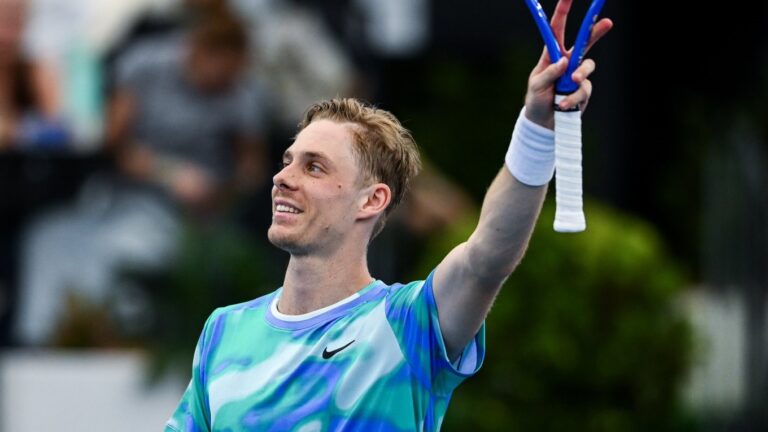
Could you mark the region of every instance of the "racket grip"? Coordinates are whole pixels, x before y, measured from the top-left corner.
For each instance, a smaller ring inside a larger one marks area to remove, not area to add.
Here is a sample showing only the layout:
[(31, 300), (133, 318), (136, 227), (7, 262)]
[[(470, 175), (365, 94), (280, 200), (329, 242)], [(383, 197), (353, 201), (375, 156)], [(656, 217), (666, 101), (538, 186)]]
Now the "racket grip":
[[(586, 223), (583, 211), (582, 188), (582, 167), (581, 110), (563, 112), (555, 110), (555, 166), (556, 208), (554, 226), (556, 232), (580, 232), (586, 230)], [(555, 104), (559, 103), (565, 96), (557, 95), (555, 99)]]

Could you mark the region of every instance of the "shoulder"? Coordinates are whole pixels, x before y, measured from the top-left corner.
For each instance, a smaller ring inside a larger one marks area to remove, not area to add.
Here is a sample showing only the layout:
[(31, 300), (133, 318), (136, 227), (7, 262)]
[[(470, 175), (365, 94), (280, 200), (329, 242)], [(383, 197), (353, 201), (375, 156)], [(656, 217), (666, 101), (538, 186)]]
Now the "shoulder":
[(217, 308), (211, 314), (206, 325), (207, 326), (219, 321), (226, 320), (247, 314), (266, 310), (269, 306), (271, 300), (278, 291), (277, 290), (270, 293), (249, 301)]
[(118, 74), (123, 75), (131, 75), (152, 73), (156, 73), (180, 67), (181, 56), (183, 52), (183, 47), (184, 35), (180, 34), (175, 34), (158, 38), (145, 39), (135, 42), (118, 60), (117, 64)]
[(387, 299), (401, 299), (406, 301), (410, 300), (411, 301), (415, 300), (418, 296), (425, 292), (425, 288), (431, 288), (432, 278), (432, 273), (427, 278), (404, 283), (395, 283), (388, 286)]
[(427, 280), (415, 280), (415, 281), (400, 283), (400, 282), (389, 285), (387, 289), (388, 293), (387, 296), (400, 296), (410, 294), (418, 293), (422, 288)]

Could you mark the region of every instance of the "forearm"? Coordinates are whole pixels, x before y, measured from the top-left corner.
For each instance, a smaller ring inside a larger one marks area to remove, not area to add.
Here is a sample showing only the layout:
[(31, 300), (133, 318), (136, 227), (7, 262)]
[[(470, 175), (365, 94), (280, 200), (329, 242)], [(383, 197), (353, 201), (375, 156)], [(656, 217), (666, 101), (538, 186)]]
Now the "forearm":
[(510, 275), (522, 258), (526, 249), (545, 197), (547, 188), (546, 184), (541, 186), (530, 186), (522, 183), (511, 174), (507, 167), (503, 167), (491, 185), (484, 200), (478, 225), (466, 244), (468, 264), (479, 279), (501, 281)]
[(32, 63), (31, 72), (34, 99), (37, 110), (45, 117), (51, 119), (57, 117), (60, 113), (61, 106), (60, 95), (60, 85), (59, 80), (55, 71), (55, 66), (49, 61), (39, 60)]
[(479, 276), (497, 280), (506, 278), (514, 269), (523, 256), (542, 205), (546, 192), (546, 186), (554, 173), (554, 136), (552, 131), (528, 120), (523, 110), (516, 124), (509, 150), (505, 159), (505, 165), (494, 180), (485, 197), (478, 226), (468, 242), (468, 260)]

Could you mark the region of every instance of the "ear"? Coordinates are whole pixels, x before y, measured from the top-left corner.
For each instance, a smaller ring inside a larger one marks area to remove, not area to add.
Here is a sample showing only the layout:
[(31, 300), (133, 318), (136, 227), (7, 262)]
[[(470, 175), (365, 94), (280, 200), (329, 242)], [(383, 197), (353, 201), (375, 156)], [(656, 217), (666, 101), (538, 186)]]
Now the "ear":
[(376, 183), (361, 190), (360, 204), (357, 216), (358, 220), (365, 220), (375, 218), (381, 214), (383, 214), (390, 203), (392, 198), (391, 190), (385, 183)]

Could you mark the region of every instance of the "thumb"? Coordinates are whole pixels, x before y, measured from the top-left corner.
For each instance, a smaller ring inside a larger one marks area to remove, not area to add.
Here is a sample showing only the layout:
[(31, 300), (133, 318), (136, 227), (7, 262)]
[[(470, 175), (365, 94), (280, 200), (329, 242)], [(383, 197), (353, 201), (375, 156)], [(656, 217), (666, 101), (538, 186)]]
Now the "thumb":
[(532, 77), (531, 82), (531, 90), (537, 91), (545, 89), (552, 86), (555, 81), (564, 74), (567, 68), (568, 58), (563, 55), (557, 62), (550, 65), (540, 72)]

